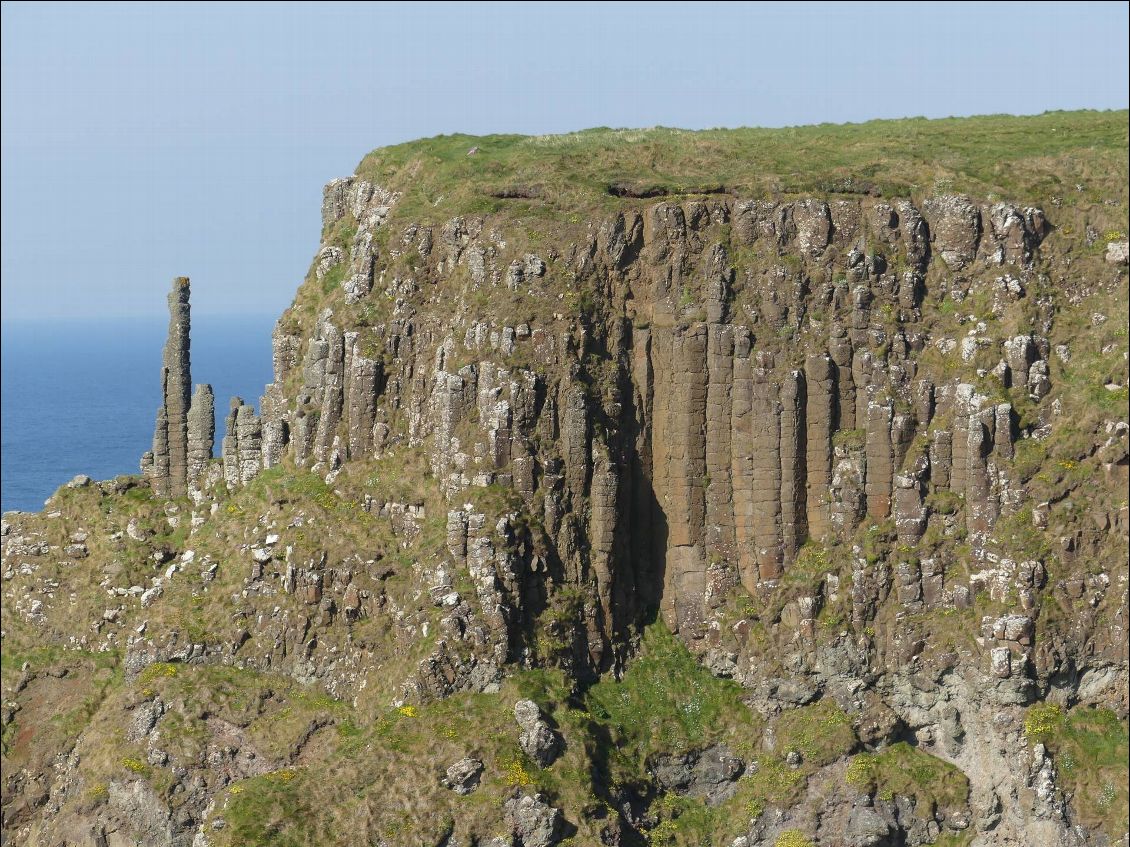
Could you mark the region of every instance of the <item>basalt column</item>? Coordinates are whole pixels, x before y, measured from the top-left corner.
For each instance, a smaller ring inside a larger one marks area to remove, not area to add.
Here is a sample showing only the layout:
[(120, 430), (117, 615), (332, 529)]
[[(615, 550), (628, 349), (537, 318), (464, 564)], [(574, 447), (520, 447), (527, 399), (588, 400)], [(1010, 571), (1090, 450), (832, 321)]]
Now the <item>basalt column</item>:
[(214, 397), (211, 386), (206, 384), (196, 386), (187, 418), (187, 453), (188, 463), (187, 480), (190, 484), (201, 477), (213, 457), (215, 426)]
[(831, 529), (829, 507), (833, 456), (832, 435), (835, 430), (838, 399), (835, 378), (836, 372), (834, 362), (826, 353), (807, 356), (805, 364), (805, 374), (807, 390), (805, 416), (806, 431), (807, 513), (809, 532), (812, 538), (822, 542), (829, 534)]
[(189, 475), (189, 437), (188, 428), (192, 386), (190, 371), (190, 287), (188, 278), (179, 277), (174, 280), (168, 299), (170, 319), (167, 339), (163, 354), (162, 372), (162, 404), (157, 414), (152, 451), (142, 458), (142, 470), (151, 479), (155, 493), (161, 496), (175, 497), (186, 494)]
[(256, 476), (261, 466), (262, 454), (262, 430), (261, 423), (252, 406), (245, 404), (240, 397), (233, 397), (230, 403), (230, 410), (226, 420), (226, 432), (222, 442), (222, 462), (225, 482), (231, 488), (248, 483)]

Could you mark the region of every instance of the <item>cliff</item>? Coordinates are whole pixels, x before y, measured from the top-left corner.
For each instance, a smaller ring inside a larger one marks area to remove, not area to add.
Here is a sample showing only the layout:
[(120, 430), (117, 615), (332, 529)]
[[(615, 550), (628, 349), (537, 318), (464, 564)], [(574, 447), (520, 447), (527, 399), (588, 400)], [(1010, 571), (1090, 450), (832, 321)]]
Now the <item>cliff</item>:
[(1127, 382), (1127, 117), (1125, 111), (758, 131), (593, 131), (558, 137), (446, 137), (376, 151), (323, 191), (321, 243), (304, 282), (274, 331), (274, 379), (255, 408), (234, 398), (219, 460), (212, 460), (212, 389), (191, 390), (188, 280), (174, 282), (154, 443), (139, 477), (62, 487), (43, 514), (4, 517), (4, 831), (11, 844), (462, 844), (977, 845), (1126, 843), (1128, 443)]

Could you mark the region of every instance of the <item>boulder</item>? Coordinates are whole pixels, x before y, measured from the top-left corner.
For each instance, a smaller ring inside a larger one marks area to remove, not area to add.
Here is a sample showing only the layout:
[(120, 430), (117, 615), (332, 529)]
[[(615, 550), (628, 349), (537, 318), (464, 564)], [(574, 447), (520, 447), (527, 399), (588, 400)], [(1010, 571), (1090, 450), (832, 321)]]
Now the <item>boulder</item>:
[(553, 763), (560, 754), (563, 746), (562, 739), (542, 718), (539, 707), (532, 700), (521, 700), (516, 703), (514, 709), (515, 718), (522, 730), (519, 740), (522, 750), (541, 767), (547, 767)]
[(441, 781), (443, 785), (458, 794), (463, 795), (471, 793), (478, 787), (484, 766), (481, 760), (467, 757), (454, 763), (447, 769), (445, 777)]
[(505, 817), (520, 847), (552, 847), (560, 842), (563, 819), (561, 811), (547, 804), (540, 795), (523, 795), (509, 799), (504, 806)]
[(717, 805), (732, 796), (737, 786), (737, 781), (746, 768), (744, 762), (733, 755), (724, 744), (706, 748), (679, 755), (675, 754), (656, 756), (649, 763), (649, 769), (655, 779), (664, 789), (682, 795), (704, 799), (708, 805)]

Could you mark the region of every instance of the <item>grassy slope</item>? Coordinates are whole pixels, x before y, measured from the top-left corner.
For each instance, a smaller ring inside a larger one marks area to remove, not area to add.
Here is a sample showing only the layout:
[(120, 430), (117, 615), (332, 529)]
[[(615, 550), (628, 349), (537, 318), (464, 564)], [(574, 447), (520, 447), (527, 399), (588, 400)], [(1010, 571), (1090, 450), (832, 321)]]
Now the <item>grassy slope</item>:
[(1115, 840), (1125, 833), (1130, 825), (1130, 789), (1127, 785), (1126, 770), (1130, 747), (1130, 725), (1107, 709), (1076, 708), (1066, 713), (1056, 704), (1037, 704), (1029, 709), (1025, 722), (1025, 733), (1029, 743), (1044, 743), (1052, 754), (1060, 783), (1072, 799), (1074, 811), (1084, 825), (1101, 830)]
[[(1050, 197), (1080, 193), (1099, 203), (1105, 191), (1123, 191), (1126, 182), (1127, 110), (1112, 112), (1053, 112), (1031, 117), (991, 116), (929, 120), (923, 118), (787, 128), (689, 131), (673, 129), (628, 130), (594, 129), (558, 136), (441, 136), (375, 150), (363, 159), (357, 174), (404, 193), (403, 206), (408, 215), (440, 221), (456, 213), (497, 211), (508, 208), (534, 214), (564, 211), (573, 216), (612, 207), (623, 202), (609, 195), (608, 184), (620, 182), (682, 194), (722, 187), (736, 195), (757, 197), (781, 193), (835, 193), (873, 185), (887, 196), (962, 191), (981, 196), (999, 195), (1015, 202), (1047, 203)], [(497, 199), (489, 195), (515, 186), (540, 190), (540, 199)]]

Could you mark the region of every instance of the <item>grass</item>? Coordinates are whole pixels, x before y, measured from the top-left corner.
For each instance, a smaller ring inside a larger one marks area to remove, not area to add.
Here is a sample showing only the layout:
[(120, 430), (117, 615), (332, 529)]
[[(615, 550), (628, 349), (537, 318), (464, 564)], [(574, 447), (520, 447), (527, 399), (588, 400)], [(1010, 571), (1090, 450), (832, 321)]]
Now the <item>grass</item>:
[(777, 752), (782, 755), (790, 751), (799, 752), (807, 763), (818, 766), (830, 764), (850, 752), (858, 744), (849, 716), (832, 701), (825, 699), (811, 705), (783, 713), (773, 725)]
[(898, 742), (875, 753), (865, 753), (854, 757), (845, 774), (846, 783), (856, 788), (876, 793), (880, 798), (889, 800), (895, 796), (914, 797), (917, 801), (916, 812), (921, 818), (932, 819), (937, 808), (956, 810), (967, 804), (970, 789), (967, 777), (955, 766), (903, 742)]
[(229, 790), (224, 816), (231, 844), (268, 845), (275, 847), (303, 847), (321, 842), (322, 823), (316, 809), (310, 804), (308, 787), (311, 776), (310, 772), (288, 769), (283, 772), (268, 774), (241, 782)]
[(101, 707), (104, 700), (122, 687), (123, 676), (117, 652), (93, 653), (82, 651), (65, 651), (55, 647), (41, 647), (24, 653), (6, 649), (2, 652), (5, 699), (17, 699), (10, 695), (25, 663), (32, 672), (55, 668), (66, 668), (66, 676), (56, 680), (49, 674), (32, 682), (21, 694), (22, 707), (4, 727), (0, 740), (0, 750), (5, 758), (5, 769), (16, 766), (57, 749), (70, 750)]
[(841, 429), (836, 431), (833, 436), (833, 446), (842, 447), (847, 450), (862, 450), (865, 445), (866, 433), (865, 429)]
[[(540, 769), (521, 752), (511, 706), (519, 696), (532, 694), (549, 710), (557, 705), (555, 720), (571, 740), (583, 737), (578, 724), (589, 719), (562, 704), (567, 690), (561, 673), (530, 672), (508, 683), (500, 695), (460, 693), (439, 702), (391, 707), (372, 720), (364, 720), (345, 704), (330, 702), (337, 729), (329, 736), (330, 744), (320, 756), (237, 783), (228, 789), (221, 812), (230, 825), (220, 833), (218, 844), (343, 844), (381, 842), (396, 844), (439, 843), (457, 827), (461, 840), (502, 829), (501, 801), (515, 788), (543, 792), (574, 818), (590, 796), (589, 775), (592, 766), (585, 743), (573, 743), (550, 769)], [(469, 754), (485, 762), (481, 786), (476, 792), (463, 798), (441, 787), (439, 779), (448, 764)]]
[(813, 847), (813, 843), (801, 830), (793, 829), (788, 829), (780, 833), (774, 843), (774, 847)]
[(724, 741), (734, 749), (749, 752), (749, 741), (760, 721), (742, 701), (742, 689), (737, 683), (713, 677), (660, 621), (645, 629), (640, 652), (620, 681), (606, 680), (587, 691), (586, 704), (590, 712), (610, 727), (618, 752), (638, 775), (645, 773), (647, 756), (658, 751), (679, 753)]
[[(1127, 113), (1123, 112), (1051, 112), (1032, 117), (990, 116), (928, 120), (922, 118), (772, 129), (718, 129), (694, 132), (670, 128), (631, 130), (598, 128), (557, 136), (440, 136), (375, 150), (363, 159), (357, 174), (404, 194), (393, 215), (440, 222), (456, 214), (492, 214), (506, 209), (534, 218), (552, 213), (575, 214), (622, 205), (625, 199), (611, 195), (609, 185), (621, 182), (656, 194), (685, 195), (721, 189), (753, 197), (782, 193), (847, 193), (875, 188), (887, 196), (957, 191), (1045, 202), (1050, 194), (1068, 195), (1080, 181), (1093, 193), (1123, 180), (1126, 171)], [(534, 187), (541, 192), (537, 199), (501, 199), (491, 196), (513, 186)]]
[(1099, 829), (1113, 839), (1120, 837), (1130, 825), (1130, 793), (1126, 780), (1126, 767), (1130, 754), (1130, 736), (1127, 722), (1108, 709), (1094, 708), (1077, 708), (1067, 712), (1056, 704), (1042, 703), (1030, 707), (1025, 718), (1025, 734), (1031, 743), (1044, 743), (1052, 754), (1061, 784), (1071, 796), (1073, 806), (1083, 825)]

